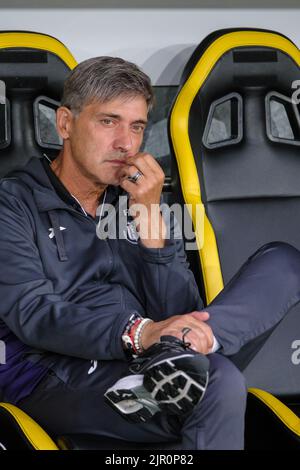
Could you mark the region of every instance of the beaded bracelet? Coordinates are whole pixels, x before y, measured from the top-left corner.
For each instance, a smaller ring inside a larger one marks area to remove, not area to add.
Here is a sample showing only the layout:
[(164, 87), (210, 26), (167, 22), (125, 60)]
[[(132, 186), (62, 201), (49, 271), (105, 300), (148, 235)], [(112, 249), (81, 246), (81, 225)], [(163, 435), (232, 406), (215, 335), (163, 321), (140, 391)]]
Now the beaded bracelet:
[(139, 313), (135, 312), (133, 312), (128, 321), (126, 325), (124, 330), (124, 334), (128, 334), (130, 330), (133, 326), (138, 320), (142, 320), (143, 318)]
[(122, 340), (124, 349), (129, 358), (130, 358), (136, 353), (134, 345), (133, 337), (133, 333), (138, 324), (142, 321), (143, 317), (142, 317), (136, 312), (134, 312), (130, 317), (122, 335)]
[(138, 355), (143, 353), (145, 351), (144, 350), (140, 342), (142, 332), (146, 324), (150, 322), (153, 322), (153, 320), (149, 318), (146, 318), (142, 319), (136, 328), (134, 332), (133, 340), (134, 348), (136, 352)]

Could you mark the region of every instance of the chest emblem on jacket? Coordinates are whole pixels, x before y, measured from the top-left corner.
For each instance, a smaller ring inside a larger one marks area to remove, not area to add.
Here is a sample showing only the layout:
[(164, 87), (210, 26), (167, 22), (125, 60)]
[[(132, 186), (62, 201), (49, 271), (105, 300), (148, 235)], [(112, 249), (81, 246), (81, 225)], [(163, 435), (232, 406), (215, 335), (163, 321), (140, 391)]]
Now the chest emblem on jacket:
[[(49, 234), (49, 238), (51, 239), (55, 236), (54, 231), (54, 230), (52, 227), (48, 229), (50, 233)], [(66, 228), (61, 226), (59, 227), (60, 231), (66, 230)]]
[(127, 224), (127, 233), (125, 234), (126, 240), (133, 244), (137, 244), (138, 243), (139, 235), (136, 229), (136, 227), (134, 221), (128, 221)]

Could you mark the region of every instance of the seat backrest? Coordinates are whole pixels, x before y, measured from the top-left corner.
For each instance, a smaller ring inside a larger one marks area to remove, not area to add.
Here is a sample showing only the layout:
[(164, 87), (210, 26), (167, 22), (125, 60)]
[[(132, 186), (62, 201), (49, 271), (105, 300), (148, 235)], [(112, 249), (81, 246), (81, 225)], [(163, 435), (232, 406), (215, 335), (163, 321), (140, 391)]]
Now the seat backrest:
[(300, 129), (299, 106), (292, 95), (295, 91), (292, 87), (299, 78), (300, 51), (289, 39), (277, 33), (263, 30), (240, 29), (218, 31), (212, 34), (197, 47), (185, 68), (180, 86), (169, 117), (169, 133), (172, 150), (177, 162), (180, 184), (185, 203), (204, 204), (205, 214), (203, 245), (199, 248), (206, 298), (209, 303), (230, 279), (250, 254), (265, 243), (277, 240), (289, 242), (300, 249)]
[(40, 33), (5, 31), (0, 33), (0, 163), (0, 176), (4, 175), (18, 166), (23, 166), (33, 156), (40, 157), (45, 151), (50, 158), (56, 154), (61, 144), (57, 135), (55, 127), (55, 111), (61, 98), (64, 81), (72, 68), (77, 64), (74, 57), (62, 43), (53, 37)]

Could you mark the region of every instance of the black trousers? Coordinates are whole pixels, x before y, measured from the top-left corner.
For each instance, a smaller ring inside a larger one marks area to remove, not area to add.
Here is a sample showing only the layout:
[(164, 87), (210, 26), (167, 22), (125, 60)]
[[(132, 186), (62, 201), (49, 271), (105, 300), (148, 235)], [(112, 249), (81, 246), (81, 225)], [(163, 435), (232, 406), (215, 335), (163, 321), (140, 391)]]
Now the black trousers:
[(280, 322), (300, 300), (300, 252), (288, 244), (282, 243), (271, 243), (264, 246), (252, 255), (223, 290), (206, 309), (210, 314), (209, 323), (222, 348), (218, 352), (210, 355), (210, 378), (208, 388), (202, 401), (194, 408), (192, 413), (183, 419), (159, 414), (145, 424), (131, 424), (109, 407), (103, 399), (103, 392), (121, 377), (128, 374), (128, 365), (120, 361), (100, 361), (93, 374), (87, 374), (90, 364), (84, 361), (74, 359), (74, 374), (66, 383), (52, 372), (40, 383), (32, 394), (19, 402), (18, 406), (33, 418), (53, 436), (74, 433), (82, 433), (95, 434), (135, 442), (170, 442), (170, 449), (174, 440), (181, 440), (181, 449), (242, 449), (244, 445), (244, 419), (247, 392), (243, 375), (241, 371), (257, 352)]

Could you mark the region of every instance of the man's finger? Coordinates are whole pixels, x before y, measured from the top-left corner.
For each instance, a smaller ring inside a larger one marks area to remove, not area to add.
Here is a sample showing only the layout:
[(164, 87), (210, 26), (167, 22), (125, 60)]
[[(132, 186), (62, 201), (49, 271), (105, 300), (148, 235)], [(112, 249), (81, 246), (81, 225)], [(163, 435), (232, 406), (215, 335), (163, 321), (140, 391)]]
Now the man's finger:
[(189, 314), (189, 315), (193, 316), (196, 319), (203, 321), (207, 321), (210, 317), (210, 316), (209, 312), (205, 311), (196, 311)]
[(131, 181), (126, 178), (122, 179), (124, 180), (121, 180), (120, 184), (119, 184), (126, 192), (130, 194), (135, 193), (137, 187), (136, 183), (135, 183)]
[(144, 153), (142, 158), (146, 161), (155, 173), (163, 171), (161, 166), (158, 162), (155, 157), (148, 153)]
[(185, 340), (186, 342), (190, 342), (192, 349), (194, 349), (204, 354), (207, 354), (210, 348), (210, 344), (211, 342), (209, 337), (202, 330), (198, 330), (192, 329), (186, 336)]
[(129, 156), (126, 160), (126, 164), (130, 166), (129, 167), (133, 165), (141, 172), (146, 175), (148, 174), (149, 175), (155, 173), (154, 168), (153, 170), (153, 165), (151, 165), (151, 160), (149, 165), (149, 160), (148, 160), (142, 155), (144, 154), (137, 154), (137, 155), (130, 157)]

